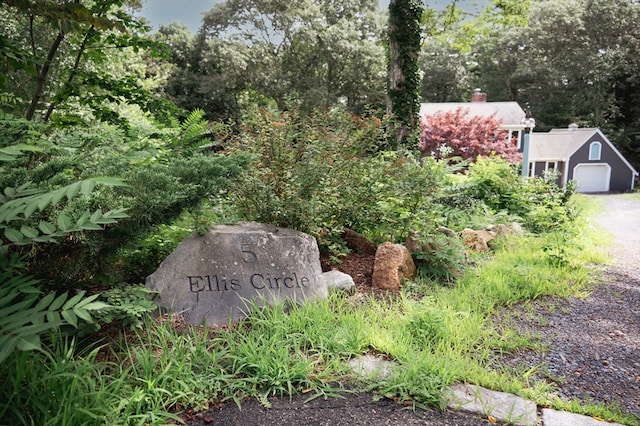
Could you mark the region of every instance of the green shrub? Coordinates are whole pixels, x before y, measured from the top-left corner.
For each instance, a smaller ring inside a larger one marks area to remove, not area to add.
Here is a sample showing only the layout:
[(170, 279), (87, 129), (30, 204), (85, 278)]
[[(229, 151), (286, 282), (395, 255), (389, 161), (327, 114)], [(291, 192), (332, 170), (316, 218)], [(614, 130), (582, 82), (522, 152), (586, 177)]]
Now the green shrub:
[(383, 128), (375, 126), (375, 120), (360, 120), (340, 111), (317, 111), (308, 116), (301, 115), (298, 111), (275, 113), (265, 110), (251, 110), (248, 114), (232, 149), (251, 153), (255, 158), (243, 178), (235, 187), (233, 194), (234, 201), (245, 218), (300, 230), (314, 235), (325, 248), (337, 243), (344, 226), (357, 225), (358, 218), (366, 216), (371, 210), (369, 187), (375, 182), (365, 182), (363, 178), (367, 172), (367, 155), (382, 140)]
[(300, 230), (316, 236), (322, 248), (334, 252), (345, 252), (339, 237), (345, 227), (361, 232), (379, 242), (386, 241), (403, 242), (411, 230), (434, 229), (434, 218), (431, 206), (433, 195), (438, 191), (444, 172), (443, 166), (430, 159), (421, 160), (406, 153), (380, 152), (377, 147), (384, 143), (383, 130), (376, 118), (366, 119), (356, 118), (339, 110), (316, 112), (307, 117), (295, 112), (277, 113), (260, 110), (252, 112), (233, 149), (248, 151), (255, 155), (255, 160), (233, 192), (235, 202), (246, 219), (270, 223)]
[(95, 325), (106, 324), (119, 320), (123, 327), (136, 328), (143, 326), (145, 317), (157, 308), (156, 304), (151, 300), (150, 296), (152, 292), (146, 289), (144, 286), (121, 283), (99, 294), (98, 299), (109, 305), (99, 311), (94, 315)]
[[(576, 188), (570, 182), (565, 189), (557, 187), (555, 176), (528, 178), (521, 178), (516, 167), (499, 158), (484, 158), (469, 166), (468, 178), (444, 193), (448, 194), (439, 200), (446, 206), (466, 207), (478, 214), (484, 214), (486, 220), (490, 220), (496, 223), (502, 223), (516, 221), (520, 222), (529, 230), (536, 233), (558, 230), (568, 221), (575, 219), (577, 212), (570, 202), (570, 198)], [(468, 217), (471, 222), (476, 219)]]

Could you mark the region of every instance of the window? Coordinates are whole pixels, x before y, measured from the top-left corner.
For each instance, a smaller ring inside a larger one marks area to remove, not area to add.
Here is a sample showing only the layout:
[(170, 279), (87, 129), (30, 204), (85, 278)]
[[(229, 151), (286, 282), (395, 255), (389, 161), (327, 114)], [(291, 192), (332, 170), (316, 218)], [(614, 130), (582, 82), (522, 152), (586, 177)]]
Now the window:
[(596, 141), (597, 142), (593, 142), (590, 144), (589, 153), (589, 160), (600, 160), (601, 158), (601, 149), (602, 145), (601, 143)]
[(545, 168), (543, 176), (546, 178), (548, 178), (554, 174), (557, 168), (557, 162), (546, 162), (545, 164)]

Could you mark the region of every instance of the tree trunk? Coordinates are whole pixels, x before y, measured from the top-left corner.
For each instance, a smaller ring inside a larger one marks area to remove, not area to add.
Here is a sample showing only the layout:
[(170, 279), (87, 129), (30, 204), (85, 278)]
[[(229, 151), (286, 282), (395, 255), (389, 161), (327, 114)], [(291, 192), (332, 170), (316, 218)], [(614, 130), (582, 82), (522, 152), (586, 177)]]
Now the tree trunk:
[(420, 18), (423, 10), (421, 4), (418, 0), (391, 0), (389, 4), (388, 51), (388, 89), (387, 114), (393, 117), (395, 142), (398, 150), (404, 145), (413, 131), (416, 127), (419, 105), (419, 95), (420, 83), (418, 62), (421, 40)]
[(50, 48), (46, 59), (38, 75), (38, 83), (25, 117), (28, 120), (32, 120), (43, 93), (46, 83), (51, 65), (59, 47), (66, 34), (60, 31)]

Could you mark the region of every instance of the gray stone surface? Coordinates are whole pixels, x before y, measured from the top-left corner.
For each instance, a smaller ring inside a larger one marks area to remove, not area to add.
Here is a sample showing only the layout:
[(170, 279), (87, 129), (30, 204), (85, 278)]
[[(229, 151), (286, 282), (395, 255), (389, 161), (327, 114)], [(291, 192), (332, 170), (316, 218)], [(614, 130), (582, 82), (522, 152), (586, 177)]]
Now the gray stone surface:
[(542, 418), (544, 426), (601, 426), (606, 425), (617, 426), (621, 426), (619, 423), (610, 423), (597, 420), (591, 417), (567, 412), (550, 409), (542, 409)]
[(448, 388), (446, 395), (447, 405), (450, 409), (467, 411), (491, 416), (501, 421), (516, 425), (533, 426), (537, 424), (537, 407), (533, 402), (511, 394), (493, 391), (473, 385), (455, 385)]
[(166, 258), (155, 272), (146, 279), (146, 287), (159, 293), (156, 302), (161, 306), (182, 314), (187, 321), (194, 324), (205, 323), (210, 326), (219, 326), (234, 323), (246, 317), (254, 303), (259, 306), (278, 303), (288, 300), (301, 301), (327, 297), (327, 284), (322, 278), (317, 242), (312, 236), (289, 229), (256, 223), (242, 223), (234, 225), (218, 225), (202, 236), (193, 236), (186, 239)]
[(344, 291), (351, 293), (355, 290), (355, 284), (353, 279), (350, 275), (337, 270), (331, 270), (322, 274), (322, 278), (325, 282), (329, 290), (330, 289), (336, 289)]
[(382, 380), (388, 377), (394, 369), (396, 364), (394, 362), (382, 359), (372, 355), (363, 355), (349, 361), (349, 366), (356, 375), (365, 378), (374, 378)]

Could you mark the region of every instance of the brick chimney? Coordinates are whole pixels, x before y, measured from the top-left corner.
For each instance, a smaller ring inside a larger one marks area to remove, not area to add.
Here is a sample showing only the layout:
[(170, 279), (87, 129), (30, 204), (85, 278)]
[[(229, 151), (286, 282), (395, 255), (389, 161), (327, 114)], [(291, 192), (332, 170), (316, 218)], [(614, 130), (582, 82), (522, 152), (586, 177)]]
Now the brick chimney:
[(486, 102), (487, 100), (487, 94), (483, 92), (482, 93), (480, 88), (477, 88), (472, 95), (471, 100), (471, 102)]

